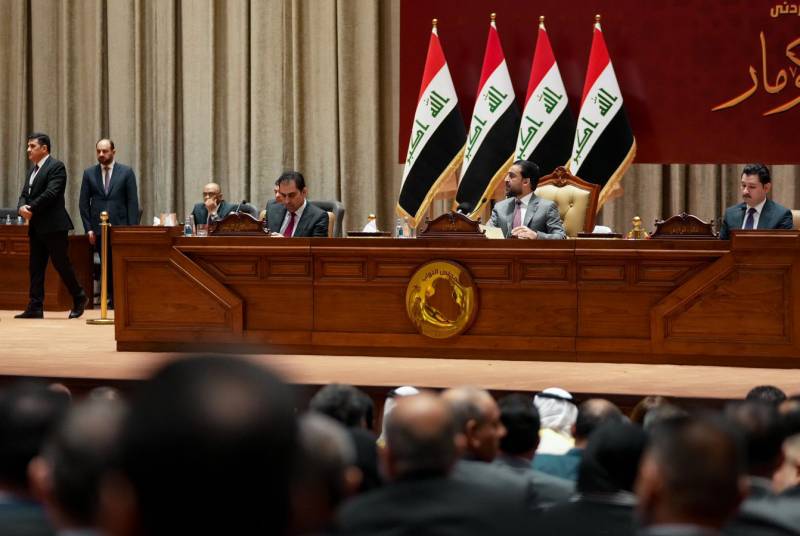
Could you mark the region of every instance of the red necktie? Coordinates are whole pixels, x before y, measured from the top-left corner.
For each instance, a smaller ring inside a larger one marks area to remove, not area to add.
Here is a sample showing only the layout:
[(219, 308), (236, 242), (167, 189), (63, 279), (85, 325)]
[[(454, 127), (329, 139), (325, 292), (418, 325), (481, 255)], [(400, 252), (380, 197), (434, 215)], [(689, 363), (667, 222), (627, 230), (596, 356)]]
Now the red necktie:
[(521, 226), (522, 215), (521, 214), (521, 208), (522, 202), (518, 198), (515, 202), (516, 206), (514, 211), (512, 223), (512, 230), (517, 227)]
[(284, 237), (292, 237), (295, 225), (296, 213), (294, 212), (290, 212), (290, 219), (288, 224), (283, 234)]

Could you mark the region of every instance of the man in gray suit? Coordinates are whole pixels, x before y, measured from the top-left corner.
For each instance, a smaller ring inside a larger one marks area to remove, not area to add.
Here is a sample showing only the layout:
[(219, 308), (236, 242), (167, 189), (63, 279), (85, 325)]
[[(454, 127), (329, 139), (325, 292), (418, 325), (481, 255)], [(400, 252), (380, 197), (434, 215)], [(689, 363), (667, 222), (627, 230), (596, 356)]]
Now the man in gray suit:
[(741, 186), (743, 202), (728, 208), (725, 212), (719, 235), (720, 239), (729, 239), (731, 229), (793, 229), (792, 211), (766, 198), (771, 189), (771, 176), (768, 168), (762, 164), (747, 164), (742, 171)]
[(308, 202), (307, 197), (307, 189), (304, 177), (300, 172), (294, 171), (283, 172), (277, 182), (278, 190), (275, 197), (281, 202), (268, 203), (266, 209), (267, 226), (273, 237), (328, 237), (328, 216), (327, 212)]
[(534, 239), (565, 239), (566, 235), (557, 206), (554, 202), (540, 198), (533, 193), (536, 188), (541, 174), (539, 168), (535, 163), (525, 160), (517, 160), (510, 168), (505, 178), (505, 187), (508, 198), (496, 204), (492, 211), (489, 225), (500, 228), (506, 238)]

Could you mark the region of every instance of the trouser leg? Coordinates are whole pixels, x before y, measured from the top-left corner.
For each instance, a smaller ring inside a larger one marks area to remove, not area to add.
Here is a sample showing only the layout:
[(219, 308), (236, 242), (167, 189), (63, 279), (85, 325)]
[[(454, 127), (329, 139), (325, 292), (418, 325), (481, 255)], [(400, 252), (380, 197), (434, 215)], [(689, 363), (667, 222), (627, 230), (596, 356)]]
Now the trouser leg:
[(78, 282), (68, 256), (68, 235), (66, 231), (60, 232), (48, 233), (46, 240), (51, 260), (56, 270), (75, 301), (85, 298), (84, 291)]
[(33, 232), (29, 236), (29, 275), (30, 279), (29, 294), (29, 303), (26, 309), (36, 311), (43, 310), (45, 274), (49, 257), (48, 249), (46, 244), (39, 235)]

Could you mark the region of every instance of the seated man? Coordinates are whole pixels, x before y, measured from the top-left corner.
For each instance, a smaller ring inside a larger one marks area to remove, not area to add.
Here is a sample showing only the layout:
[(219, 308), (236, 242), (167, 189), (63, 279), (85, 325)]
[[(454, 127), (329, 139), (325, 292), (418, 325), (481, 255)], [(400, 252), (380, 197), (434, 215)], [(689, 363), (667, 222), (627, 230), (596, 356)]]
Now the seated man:
[(224, 218), (233, 210), (237, 208), (236, 204), (229, 203), (223, 200), (223, 195), (220, 186), (212, 182), (205, 185), (203, 189), (203, 202), (195, 204), (192, 213), (196, 225), (205, 225), (215, 220)]
[(277, 194), (280, 198), (280, 202), (268, 203), (266, 209), (266, 216), (267, 226), (273, 237), (328, 237), (328, 216), (327, 212), (308, 202), (307, 197), (307, 189), (303, 175), (296, 171), (290, 171), (282, 174), (278, 180), (278, 190)]
[(489, 225), (501, 228), (506, 238), (534, 239), (566, 239), (566, 233), (561, 220), (557, 206), (554, 202), (537, 197), (534, 193), (541, 175), (539, 168), (535, 163), (525, 160), (517, 160), (510, 168), (505, 178), (506, 199), (496, 204), (492, 211)]
[(747, 164), (743, 170), (741, 180), (742, 197), (744, 202), (726, 209), (719, 235), (720, 239), (729, 239), (731, 229), (793, 229), (792, 211), (766, 198), (771, 189), (771, 176), (768, 168), (762, 164)]

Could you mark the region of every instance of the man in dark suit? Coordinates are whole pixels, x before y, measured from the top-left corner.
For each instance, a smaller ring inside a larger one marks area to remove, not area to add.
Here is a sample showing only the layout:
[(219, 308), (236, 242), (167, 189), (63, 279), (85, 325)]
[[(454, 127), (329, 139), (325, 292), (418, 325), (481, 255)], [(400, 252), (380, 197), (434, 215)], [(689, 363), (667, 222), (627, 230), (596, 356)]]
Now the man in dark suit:
[(762, 164), (747, 164), (743, 170), (741, 180), (742, 197), (744, 202), (728, 208), (725, 212), (719, 235), (720, 239), (729, 239), (731, 230), (738, 229), (793, 229), (792, 211), (766, 198), (771, 189), (771, 176), (768, 168)]
[(492, 211), (489, 225), (500, 228), (506, 238), (534, 239), (565, 239), (566, 235), (557, 206), (554, 202), (537, 197), (534, 193), (541, 174), (539, 168), (535, 163), (525, 160), (517, 160), (510, 168), (505, 178), (506, 199), (496, 204)]
[(733, 429), (719, 418), (705, 417), (677, 417), (658, 424), (653, 430), (640, 466), (636, 487), (638, 517), (644, 525), (640, 536), (711, 536), (720, 534), (720, 529), (735, 512), (747, 492), (744, 480), (744, 448)]
[(386, 444), (383, 454), (387, 475), (391, 481), (388, 485), (357, 497), (341, 507), (338, 518), (339, 534), (373, 536), (411, 534), (494, 535), (531, 534), (530, 512), (524, 506), (514, 491), (491, 480), (466, 481), (452, 476), (451, 472), (457, 457), (457, 430), (453, 412), (445, 401), (430, 394), (420, 394), (400, 398), (388, 418), (386, 426)]
[(17, 207), (19, 213), (29, 224), (29, 273), (30, 277), (29, 302), (24, 312), (14, 318), (43, 318), (44, 284), (48, 260), (52, 260), (54, 266), (73, 298), (73, 305), (68, 318), (78, 318), (83, 314), (87, 301), (86, 295), (77, 280), (68, 256), (68, 231), (73, 229), (72, 222), (65, 208), (64, 196), (67, 179), (66, 169), (63, 163), (50, 156), (51, 141), (48, 135), (41, 133), (32, 133), (27, 140), (27, 155), (33, 166), (26, 175)]
[(229, 213), (238, 208), (236, 204), (229, 203), (223, 199), (223, 194), (219, 185), (212, 182), (205, 185), (203, 189), (203, 202), (194, 205), (192, 213), (196, 225), (206, 225), (212, 221), (226, 217)]
[[(102, 246), (100, 220), (100, 213), (107, 210), (111, 226), (139, 225), (139, 207), (137, 186), (135, 172), (129, 167), (115, 161), (115, 143), (109, 139), (101, 139), (96, 144), (96, 153), (98, 164), (87, 168), (83, 174), (79, 200), (79, 205), (82, 222), (90, 242), (102, 257)], [(112, 250), (109, 236), (107, 259), (107, 285), (109, 306), (113, 308), (113, 275)]]
[(273, 237), (328, 237), (328, 213), (307, 201), (307, 189), (304, 177), (299, 171), (289, 171), (282, 174), (277, 181), (278, 189), (276, 196), (281, 202), (268, 203), (266, 207), (267, 226)]

